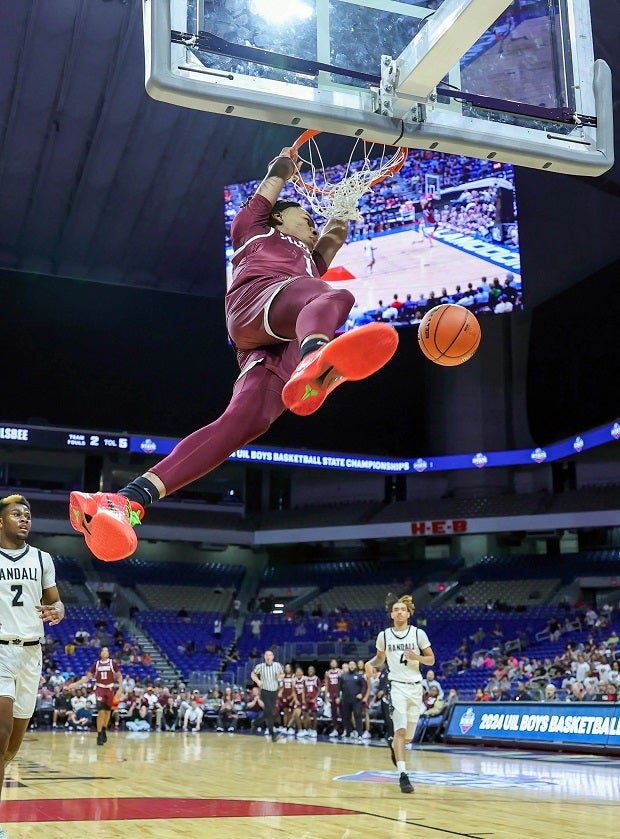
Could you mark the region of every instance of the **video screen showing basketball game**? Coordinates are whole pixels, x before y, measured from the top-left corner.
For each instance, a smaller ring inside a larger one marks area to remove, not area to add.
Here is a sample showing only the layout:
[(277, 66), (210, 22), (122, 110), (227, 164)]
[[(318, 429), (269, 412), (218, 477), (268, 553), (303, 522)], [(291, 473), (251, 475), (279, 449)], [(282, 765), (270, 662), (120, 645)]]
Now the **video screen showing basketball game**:
[[(456, 303), (481, 316), (505, 315), (523, 307), (517, 205), (513, 167), (508, 164), (422, 150), (411, 149), (403, 168), (362, 196), (359, 205), (361, 219), (350, 222), (347, 242), (337, 254), (324, 279), (335, 286), (342, 284), (355, 295), (355, 304), (342, 331), (374, 321), (387, 321), (398, 327), (417, 326), (427, 311), (440, 303)], [(260, 180), (225, 186), (226, 249), (227, 283), (231, 281), (232, 247), (230, 229), (233, 219), (245, 201), (253, 195)], [(280, 197), (305, 203), (291, 184), (286, 184)], [(333, 181), (344, 166), (326, 167), (326, 173)], [(317, 218), (320, 228), (325, 220)]]

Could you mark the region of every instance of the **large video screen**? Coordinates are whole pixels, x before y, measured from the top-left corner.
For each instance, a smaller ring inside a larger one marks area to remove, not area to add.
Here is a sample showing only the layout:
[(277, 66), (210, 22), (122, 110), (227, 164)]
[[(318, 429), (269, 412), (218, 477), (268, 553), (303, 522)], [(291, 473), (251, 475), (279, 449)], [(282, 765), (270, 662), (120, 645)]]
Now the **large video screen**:
[[(463, 306), (481, 316), (505, 315), (523, 307), (517, 204), (513, 167), (509, 164), (429, 151), (412, 149), (401, 171), (378, 185), (360, 200), (361, 221), (351, 221), (347, 242), (337, 254), (324, 279), (335, 286), (342, 284), (354, 294), (356, 302), (343, 329), (349, 329), (374, 320), (383, 320), (400, 327), (416, 326), (428, 310), (439, 303), (450, 302)], [(230, 225), (241, 206), (255, 191), (261, 180), (225, 186), (227, 282), (231, 280), (231, 255)], [(281, 197), (304, 203), (291, 184), (286, 184)], [(342, 166), (328, 167), (331, 180)]]

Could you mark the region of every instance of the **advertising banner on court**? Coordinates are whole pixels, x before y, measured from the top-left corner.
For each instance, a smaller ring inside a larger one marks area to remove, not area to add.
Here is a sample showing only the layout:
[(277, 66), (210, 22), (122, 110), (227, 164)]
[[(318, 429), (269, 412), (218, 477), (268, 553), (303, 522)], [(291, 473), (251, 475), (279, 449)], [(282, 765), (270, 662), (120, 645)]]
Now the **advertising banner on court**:
[(620, 704), (603, 702), (586, 703), (538, 702), (507, 702), (503, 703), (457, 703), (451, 717), (446, 736), (447, 741), (470, 741), (490, 743), (513, 743), (518, 746), (529, 745), (563, 748), (569, 746), (590, 747), (594, 750), (609, 750), (620, 751)]

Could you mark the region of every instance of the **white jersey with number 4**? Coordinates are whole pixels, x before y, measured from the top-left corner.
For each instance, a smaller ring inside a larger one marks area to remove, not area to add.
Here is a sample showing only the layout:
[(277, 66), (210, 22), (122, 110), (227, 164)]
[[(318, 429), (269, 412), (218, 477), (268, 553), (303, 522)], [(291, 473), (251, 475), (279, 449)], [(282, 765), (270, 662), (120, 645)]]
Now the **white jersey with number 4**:
[(416, 627), (409, 626), (402, 632), (397, 632), (391, 627), (386, 629), (379, 633), (376, 643), (376, 649), (385, 652), (388, 671), (388, 677), (389, 681), (416, 683), (423, 681), (419, 662), (407, 660), (403, 656), (404, 651), (411, 650), (420, 655), (422, 650), (430, 647), (429, 639), (424, 631)]
[(40, 638), (44, 631), (43, 623), (35, 607), (41, 604), (43, 591), (56, 585), (53, 561), (49, 553), (41, 551), (26, 544), (23, 549), (15, 550), (0, 549), (0, 639), (7, 640), (15, 639), (32, 640)]

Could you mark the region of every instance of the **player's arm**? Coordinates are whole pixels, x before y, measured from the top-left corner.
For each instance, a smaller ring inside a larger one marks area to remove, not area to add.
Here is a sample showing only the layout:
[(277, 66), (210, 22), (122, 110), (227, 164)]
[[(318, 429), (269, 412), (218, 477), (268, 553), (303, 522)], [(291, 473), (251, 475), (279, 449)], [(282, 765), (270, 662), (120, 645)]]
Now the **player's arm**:
[(59, 592), (57, 586), (53, 586), (43, 590), (41, 605), (34, 605), (39, 613), (41, 618), (44, 622), (48, 622), (51, 627), (61, 622), (65, 616), (65, 608), (60, 598)]
[(385, 651), (377, 649), (375, 657), (371, 659), (365, 663), (365, 672), (369, 680), (372, 676), (373, 669), (377, 670), (381, 670), (385, 665), (385, 660), (386, 658)]
[(406, 660), (417, 661), (421, 664), (428, 666), (431, 666), (435, 664), (435, 654), (430, 646), (421, 650), (420, 654), (416, 653), (412, 650), (405, 650), (403, 655)]
[(349, 226), (347, 221), (331, 219), (325, 225), (315, 246), (314, 251), (319, 253), (328, 267), (346, 240), (348, 233)]
[(92, 669), (88, 671), (83, 677), (76, 681), (71, 684), (71, 688), (74, 689), (83, 685), (87, 683), (92, 679), (94, 675)]
[(279, 156), (275, 158), (269, 163), (267, 174), (257, 189), (256, 194), (261, 195), (267, 199), (273, 205), (277, 201), (284, 184), (289, 179), (296, 169), (296, 162), (297, 155), (295, 151), (289, 147), (284, 147)]

